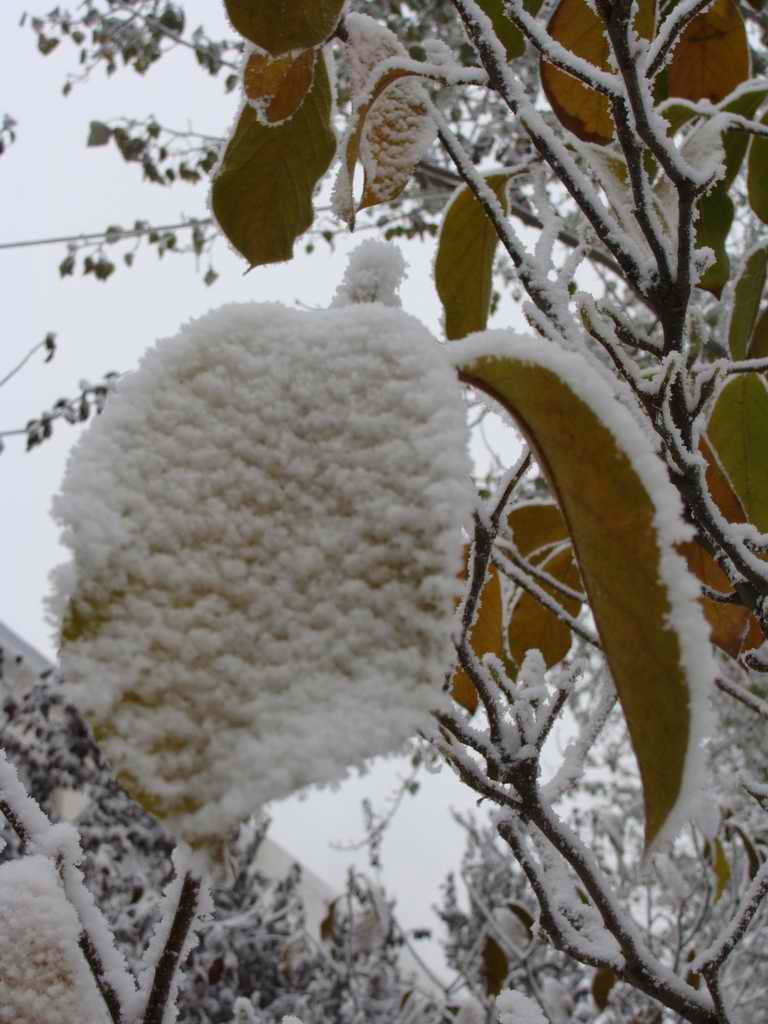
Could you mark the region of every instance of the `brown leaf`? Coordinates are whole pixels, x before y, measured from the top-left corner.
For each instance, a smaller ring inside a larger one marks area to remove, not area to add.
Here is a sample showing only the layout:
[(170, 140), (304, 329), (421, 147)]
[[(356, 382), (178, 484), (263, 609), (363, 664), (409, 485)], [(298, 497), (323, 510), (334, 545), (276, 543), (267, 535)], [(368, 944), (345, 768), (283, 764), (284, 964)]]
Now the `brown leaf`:
[(498, 995), (506, 978), (508, 970), (508, 963), (506, 955), (494, 938), (486, 934), (482, 949), (482, 971), (485, 982), (486, 991), (487, 995)]
[[(548, 669), (564, 658), (570, 649), (572, 639), (570, 627), (529, 593), (522, 590), (512, 609), (508, 631), (509, 652), (519, 667), (528, 649), (540, 649)], [(577, 591), (581, 590), (581, 581), (571, 545), (567, 543), (544, 557), (537, 566), (560, 582)], [(577, 615), (580, 608), (580, 601), (561, 595), (552, 585), (536, 580), (539, 586), (572, 616)]]
[(713, 6), (693, 19), (685, 30), (676, 46), (668, 71), (668, 92), (670, 97), (680, 97), (696, 102), (703, 99), (718, 103), (731, 93), (738, 85), (749, 78), (750, 72), (749, 46), (742, 17), (734, 0), (715, 0)]
[[(487, 568), (485, 581), (481, 589), (475, 621), (469, 635), (469, 642), (476, 656), (480, 658), (487, 653), (494, 653), (498, 658), (503, 658), (502, 617), (502, 600), (500, 580), (495, 566), (491, 565)], [(478, 694), (465, 670), (459, 665), (453, 675), (451, 690), (451, 697), (472, 714), (476, 710), (478, 703)], [(468, 556), (468, 547), (465, 551), (465, 567), (462, 577), (467, 578), (466, 560)]]
[[(560, 123), (584, 141), (605, 144), (610, 142), (615, 131), (607, 98), (542, 58), (540, 68), (542, 88)], [(558, 42), (575, 55), (588, 61), (600, 70), (609, 70), (609, 46), (604, 22), (584, 0), (560, 0), (548, 24), (549, 33)], [(655, 0), (641, 0), (635, 26), (640, 35), (651, 39), (655, 24)]]
[(245, 96), (269, 124), (276, 124), (292, 117), (303, 101), (312, 84), (317, 56), (317, 49), (307, 49), (295, 55), (291, 54), (273, 59), (266, 53), (254, 52), (249, 55), (245, 68), (243, 81)]

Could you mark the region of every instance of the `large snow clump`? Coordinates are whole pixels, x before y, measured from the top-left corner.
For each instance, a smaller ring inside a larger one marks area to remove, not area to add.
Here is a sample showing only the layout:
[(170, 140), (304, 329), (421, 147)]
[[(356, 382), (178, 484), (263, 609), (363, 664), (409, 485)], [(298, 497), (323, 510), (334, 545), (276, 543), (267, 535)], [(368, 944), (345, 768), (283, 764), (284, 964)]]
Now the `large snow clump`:
[(313, 782), (334, 781), (365, 758), (395, 749), (426, 720), (422, 717), (441, 700), (441, 684), (451, 661), (450, 632), (462, 546), (461, 527), (469, 517), (473, 499), (463, 406), (455, 373), (441, 347), (417, 320), (377, 303), (307, 313), (273, 304), (228, 305), (191, 323), (149, 351), (75, 449), (54, 508), (73, 562), (55, 575), (65, 678), (121, 782), (132, 795), (195, 848), (216, 848), (233, 825), (265, 803)]
[(53, 863), (43, 856), (35, 855), (0, 864), (0, 1023), (7, 1024), (71, 1024), (78, 1021), (93, 1024), (108, 1024), (109, 1016), (93, 977), (78, 944), (81, 928), (76, 912), (65, 897)]

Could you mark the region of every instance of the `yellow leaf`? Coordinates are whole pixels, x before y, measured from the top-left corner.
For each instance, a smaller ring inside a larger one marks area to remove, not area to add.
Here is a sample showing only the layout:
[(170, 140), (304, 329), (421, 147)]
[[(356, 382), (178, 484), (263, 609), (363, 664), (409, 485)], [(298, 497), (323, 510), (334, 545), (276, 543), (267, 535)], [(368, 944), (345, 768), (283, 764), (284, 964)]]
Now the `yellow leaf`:
[[(540, 649), (547, 667), (551, 667), (563, 659), (570, 649), (572, 637), (570, 627), (528, 592), (521, 591), (512, 609), (508, 631), (508, 638), (510, 653), (519, 667), (528, 649)], [(581, 581), (571, 545), (567, 543), (546, 557), (536, 566), (573, 590), (581, 590)], [(564, 596), (549, 584), (537, 580), (538, 585), (572, 616), (578, 615), (580, 601)]]
[(313, 84), (300, 107), (290, 120), (274, 127), (264, 126), (251, 106), (244, 106), (232, 137), (227, 145), (219, 171), (212, 184), (211, 209), (224, 234), (253, 267), (292, 258), (294, 240), (310, 227), (313, 219), (312, 197), (316, 184), (329, 167), (335, 153), (335, 137), (331, 124), (331, 90), (325, 60), (320, 56)]
[[(540, 66), (542, 87), (559, 121), (582, 140), (602, 144), (608, 144), (613, 136), (614, 128), (607, 97), (587, 86), (542, 58)], [(601, 70), (609, 70), (608, 54), (609, 50), (604, 22), (584, 0), (560, 0), (549, 22), (548, 29), (551, 36), (573, 54), (586, 60)], [(651, 39), (655, 24), (655, 0), (641, 0), (635, 26), (640, 35)]]
[(604, 1010), (608, 1004), (608, 998), (617, 980), (615, 973), (608, 968), (600, 968), (596, 972), (593, 978), (592, 987), (592, 997), (599, 1010)]
[(731, 873), (730, 866), (725, 854), (722, 844), (719, 839), (715, 839), (713, 845), (710, 849), (710, 860), (716, 882), (715, 895), (714, 899), (716, 903), (722, 895), (731, 877)]
[(507, 516), (507, 522), (516, 548), (523, 557), (527, 558), (568, 539), (567, 526), (558, 506), (552, 502), (537, 502), (533, 501), (512, 507)]
[(282, 0), (225, 0), (225, 8), (234, 28), (243, 36), (273, 56), (278, 56), (288, 52), (320, 45), (329, 39), (338, 25), (344, 5), (344, 0), (290, 0), (290, 4)]
[[(495, 654), (498, 658), (503, 658), (502, 625), (502, 600), (500, 580), (495, 566), (491, 565), (487, 570), (485, 581), (481, 589), (476, 617), (469, 636), (469, 642), (476, 656), (480, 658), (487, 653)], [(458, 667), (453, 675), (451, 692), (452, 698), (472, 714), (477, 709), (478, 695), (476, 689), (463, 668)], [(465, 549), (465, 566), (463, 578), (467, 577), (466, 559), (469, 552)]]
[[(672, 544), (685, 538), (683, 530), (665, 509), (679, 503), (662, 463), (636, 424), (580, 357), (558, 351), (540, 340), (527, 340), (507, 332), (488, 332), (455, 346), (452, 356), (465, 382), (488, 393), (509, 411), (530, 443), (557, 499), (568, 528), (603, 649), (621, 701), (644, 790), (646, 845), (682, 824), (678, 803), (696, 782), (689, 758), (700, 756), (689, 740), (703, 729), (704, 702), (693, 699), (692, 688), (710, 686), (716, 668), (709, 659), (706, 624), (697, 609), (693, 584)], [(693, 665), (689, 653), (694, 635), (700, 660)], [(674, 623), (685, 621), (686, 640), (684, 645)], [(579, 395), (589, 393), (590, 405)]]
[(316, 49), (306, 49), (295, 56), (291, 54), (273, 59), (267, 53), (255, 52), (250, 54), (246, 63), (243, 80), (245, 96), (269, 124), (277, 124), (290, 118), (300, 106), (312, 84), (317, 54)]
[(668, 92), (670, 97), (679, 97), (696, 102), (703, 99), (718, 103), (731, 93), (740, 83), (747, 80), (750, 74), (750, 53), (743, 20), (734, 0), (715, 0), (713, 6), (693, 19), (677, 43), (668, 71)]
[[(465, 187), (456, 193), (445, 211), (439, 237), (434, 274), (436, 286), (444, 311), (446, 337), (451, 340), (461, 338), (474, 331), (484, 329), (487, 323), (491, 297), (493, 260), (499, 238), (492, 223), (470, 189)], [(488, 175), (486, 182), (495, 194), (504, 212), (508, 211), (507, 183), (510, 177), (509, 173)]]

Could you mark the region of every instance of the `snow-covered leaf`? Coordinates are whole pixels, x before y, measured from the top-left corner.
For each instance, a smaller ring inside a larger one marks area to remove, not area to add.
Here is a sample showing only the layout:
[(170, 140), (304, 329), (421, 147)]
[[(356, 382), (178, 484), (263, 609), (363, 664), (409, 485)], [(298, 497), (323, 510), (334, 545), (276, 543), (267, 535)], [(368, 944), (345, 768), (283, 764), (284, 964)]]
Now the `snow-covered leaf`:
[[(464, 185), (454, 196), (445, 211), (439, 235), (434, 274), (436, 287), (444, 310), (444, 327), (447, 339), (464, 338), (468, 333), (486, 328), (491, 299), (493, 259), (499, 239), (494, 226), (470, 189)], [(507, 185), (510, 177), (510, 172), (488, 175), (486, 182), (495, 194), (504, 214), (508, 211)]]
[[(428, 97), (417, 81), (398, 81), (421, 76), (420, 71), (396, 67), (386, 68), (372, 80), (377, 65), (391, 58), (407, 58), (407, 53), (395, 34), (366, 15), (356, 14), (346, 18), (346, 47), (353, 89), (353, 108), (351, 122), (342, 147), (342, 163), (335, 189), (334, 202), (338, 215), (352, 225), (358, 211), (397, 198), (408, 183), (416, 166), (434, 141), (436, 128), (427, 108)], [(354, 175), (358, 160), (362, 163), (364, 174), (363, 192), (359, 202), (354, 199)]]
[(422, 714), (442, 700), (441, 685), (453, 659), (451, 637), (462, 550), (461, 528), (474, 504), (461, 393), (443, 349), (416, 319), (375, 303), (308, 313), (275, 305), (229, 305), (192, 323), (151, 350), (109, 403), (74, 453), (56, 509), (75, 565), (59, 579), (63, 673), (119, 779), (134, 797), (192, 845), (217, 855), (230, 829), (265, 803), (311, 783), (334, 780), (365, 758), (391, 750), (416, 731)]
[(109, 1024), (110, 1016), (79, 945), (81, 925), (74, 907), (68, 902), (52, 861), (39, 854), (0, 864), (0, 1019), (17, 1024), (71, 1024), (82, 1021), (91, 1024)]
[(288, 5), (282, 0), (224, 0), (227, 13), (234, 28), (244, 37), (273, 56), (320, 45), (330, 38), (339, 22), (344, 6), (344, 0), (292, 0)]
[(294, 241), (311, 225), (313, 219), (312, 198), (316, 184), (329, 167), (335, 153), (336, 140), (331, 124), (331, 88), (325, 60), (322, 54), (317, 64), (312, 87), (294, 116), (275, 127), (262, 124), (256, 111), (247, 102), (243, 107), (212, 186), (211, 209), (224, 234), (252, 266), (287, 260), (292, 257)]
[(681, 517), (680, 501), (650, 440), (590, 364), (539, 339), (526, 339), (508, 332), (487, 332), (451, 346), (450, 352), (466, 383), (485, 391), (504, 405), (526, 435), (553, 490), (569, 529), (585, 588), (624, 713), (640, 771), (644, 791), (647, 847), (676, 831), (688, 814), (688, 799), (700, 783), (701, 736), (707, 728), (706, 697), (715, 674), (706, 624), (697, 601), (698, 587), (674, 547), (692, 536)]

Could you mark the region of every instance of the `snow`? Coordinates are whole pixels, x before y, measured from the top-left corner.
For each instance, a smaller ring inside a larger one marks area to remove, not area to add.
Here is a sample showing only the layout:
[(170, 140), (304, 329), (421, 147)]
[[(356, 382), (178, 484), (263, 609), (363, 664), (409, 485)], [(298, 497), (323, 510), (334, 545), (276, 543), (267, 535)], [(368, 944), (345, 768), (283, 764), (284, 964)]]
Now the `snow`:
[(513, 990), (506, 990), (498, 995), (496, 1002), (496, 1008), (499, 1024), (550, 1024), (541, 1009), (532, 999), (521, 992)]
[(680, 666), (688, 683), (690, 699), (689, 731), (686, 760), (678, 799), (653, 845), (653, 851), (673, 837), (687, 820), (697, 815), (697, 805), (707, 780), (703, 742), (713, 729), (710, 703), (717, 667), (709, 640), (709, 629), (699, 603), (700, 588), (675, 546), (692, 538), (692, 528), (683, 521), (681, 499), (671, 483), (653, 439), (617, 401), (610, 386), (585, 358), (577, 353), (563, 350), (538, 338), (521, 336), (510, 331), (486, 331), (452, 344), (449, 352), (456, 367), (467, 367), (480, 358), (510, 358), (541, 367), (555, 373), (593, 412), (611, 434), (620, 450), (624, 452), (644, 486), (655, 508), (654, 520), (660, 553), (659, 576), (666, 589), (669, 605), (669, 626), (676, 633), (680, 648)]
[(407, 265), (400, 249), (393, 243), (371, 240), (365, 240), (350, 253), (346, 271), (332, 302), (332, 307), (340, 307), (363, 303), (378, 302), (389, 307), (400, 307), (401, 303), (398, 291), (406, 272)]
[(72, 698), (93, 725), (104, 752), (124, 784), (191, 846), (217, 848), (235, 825), (265, 803), (312, 783), (335, 781), (366, 758), (391, 751), (428, 722), (426, 712), (442, 700), (441, 683), (451, 657), (450, 636), (462, 549), (461, 529), (474, 503), (461, 392), (444, 351), (420, 323), (400, 311), (374, 303), (307, 313), (273, 304), (231, 304), (191, 322), (148, 352), (74, 450), (54, 510), (74, 562), (54, 579), (54, 601), (63, 629), (61, 665)]
[(52, 862), (42, 855), (33, 855), (0, 864), (0, 1023), (9, 1024), (71, 1024), (75, 1021), (86, 1021), (90, 1024), (106, 1024), (110, 1018), (89, 968), (78, 946), (80, 926), (76, 912), (66, 899)]

